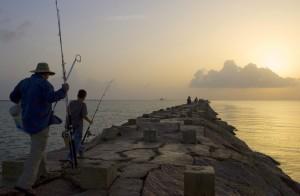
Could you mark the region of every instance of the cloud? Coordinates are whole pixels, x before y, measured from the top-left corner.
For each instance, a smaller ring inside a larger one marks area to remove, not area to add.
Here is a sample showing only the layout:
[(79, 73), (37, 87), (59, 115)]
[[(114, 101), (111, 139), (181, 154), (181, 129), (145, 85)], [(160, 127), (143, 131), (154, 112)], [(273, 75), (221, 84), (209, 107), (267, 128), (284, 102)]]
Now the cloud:
[(127, 15), (111, 16), (106, 18), (107, 21), (114, 21), (118, 22), (127, 21), (133, 21), (142, 20), (146, 17), (144, 15), (140, 15), (136, 14), (137, 15)]
[[(0, 27), (0, 41), (5, 42), (7, 42), (6, 43), (14, 40), (25, 35), (25, 34), (27, 30), (31, 25), (32, 24), (28, 21), (26, 21), (20, 24), (14, 29), (4, 28), (5, 27)], [(0, 25), (3, 26), (4, 23), (9, 23), (10, 21), (10, 19), (4, 19), (0, 21)]]
[(194, 77), (190, 83), (190, 87), (197, 88), (279, 88), (293, 86), (299, 84), (299, 80), (291, 78), (283, 78), (278, 75), (271, 70), (267, 68), (259, 68), (254, 64), (250, 63), (244, 67), (240, 67), (236, 65), (234, 61), (229, 60), (224, 63), (223, 68), (219, 71), (211, 70), (207, 72), (204, 70), (200, 70), (195, 73)]

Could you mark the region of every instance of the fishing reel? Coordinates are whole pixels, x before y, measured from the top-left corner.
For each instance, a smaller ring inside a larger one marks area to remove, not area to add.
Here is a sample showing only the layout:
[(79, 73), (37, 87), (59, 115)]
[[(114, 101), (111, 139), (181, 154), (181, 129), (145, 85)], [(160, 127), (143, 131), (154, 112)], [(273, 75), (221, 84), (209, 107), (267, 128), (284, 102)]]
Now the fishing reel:
[(62, 137), (65, 138), (69, 138), (70, 135), (68, 134), (70, 134), (68, 130), (66, 130), (62, 132)]

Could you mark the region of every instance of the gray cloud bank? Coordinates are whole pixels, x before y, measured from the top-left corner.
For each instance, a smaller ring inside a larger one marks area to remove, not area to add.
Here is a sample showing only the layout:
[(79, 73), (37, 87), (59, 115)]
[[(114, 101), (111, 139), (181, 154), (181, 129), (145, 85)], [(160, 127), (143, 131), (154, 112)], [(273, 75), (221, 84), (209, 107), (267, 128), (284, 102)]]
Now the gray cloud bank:
[(229, 60), (224, 63), (223, 68), (219, 71), (211, 70), (207, 72), (204, 70), (200, 70), (195, 73), (194, 77), (190, 83), (190, 87), (197, 88), (279, 88), (293, 86), (299, 84), (299, 80), (291, 78), (283, 78), (278, 75), (271, 70), (267, 68), (259, 68), (254, 64), (250, 63), (244, 67), (240, 67), (233, 62), (235, 61)]

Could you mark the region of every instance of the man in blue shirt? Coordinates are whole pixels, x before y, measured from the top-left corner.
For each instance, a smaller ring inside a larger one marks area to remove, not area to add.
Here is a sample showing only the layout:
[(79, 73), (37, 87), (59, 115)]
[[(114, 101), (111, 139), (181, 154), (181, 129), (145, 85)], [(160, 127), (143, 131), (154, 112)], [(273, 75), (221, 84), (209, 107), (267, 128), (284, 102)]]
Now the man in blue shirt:
[(25, 162), (23, 172), (15, 188), (28, 194), (29, 195), (35, 195), (32, 186), (36, 180), (39, 167), (42, 162), (45, 161), (45, 150), (47, 142), (50, 122), (52, 117), (52, 103), (56, 102), (64, 98), (69, 88), (69, 84), (63, 84), (61, 89), (54, 91), (53, 87), (48, 80), (49, 76), (56, 74), (50, 70), (47, 63), (39, 63), (34, 71), (30, 71), (34, 73), (30, 78), (26, 78), (19, 82), (10, 95), (10, 100), (15, 103), (21, 105), (22, 113), (23, 130), (31, 136), (31, 148), (29, 156)]

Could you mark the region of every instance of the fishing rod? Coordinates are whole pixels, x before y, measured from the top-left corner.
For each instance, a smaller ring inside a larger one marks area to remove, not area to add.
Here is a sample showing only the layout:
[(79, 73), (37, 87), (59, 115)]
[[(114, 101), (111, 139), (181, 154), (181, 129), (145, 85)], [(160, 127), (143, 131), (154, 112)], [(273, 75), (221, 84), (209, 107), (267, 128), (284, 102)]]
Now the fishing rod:
[[(81, 63), (81, 55), (77, 54), (77, 56), (76, 54), (72, 64), (66, 77), (66, 80), (67, 82), (72, 72), (73, 68), (74, 67), (76, 63)], [(56, 107), (58, 102), (55, 102), (55, 103), (52, 110), (54, 113), (54, 111)]]
[(81, 61), (81, 55), (77, 54), (76, 56), (75, 54), (75, 57), (70, 69), (66, 77), (66, 79), (67, 81), (72, 71), (74, 66), (77, 62), (80, 63)]
[[(56, 0), (55, 3), (56, 3), (57, 19), (58, 23), (58, 27), (59, 33), (58, 33), (60, 45), (62, 69), (63, 77), (63, 83), (66, 84), (67, 80), (65, 64), (62, 44), (61, 26), (60, 19), (60, 15), (58, 5), (58, 1)], [(67, 128), (66, 126), (66, 131), (68, 131), (69, 132), (68, 137), (69, 143), (69, 147), (71, 158), (71, 164), (72, 168), (76, 168), (77, 166), (77, 159), (75, 149), (75, 147), (72, 135), (72, 131), (69, 126)], [(68, 93), (66, 92), (65, 100), (67, 116), (68, 115), (69, 116), (70, 111), (69, 113), (68, 102), (69, 102), (68, 97)]]
[[(107, 85), (106, 88), (105, 88), (103, 93), (98, 103), (95, 111), (92, 117), (91, 121), (93, 122), (94, 119), (96, 114), (98, 111), (100, 107), (100, 105), (105, 95), (113, 81), (112, 79)], [(87, 129), (81, 142), (81, 144), (84, 144), (84, 142), (89, 132), (90, 126), (91, 128), (91, 124), (90, 123)]]

